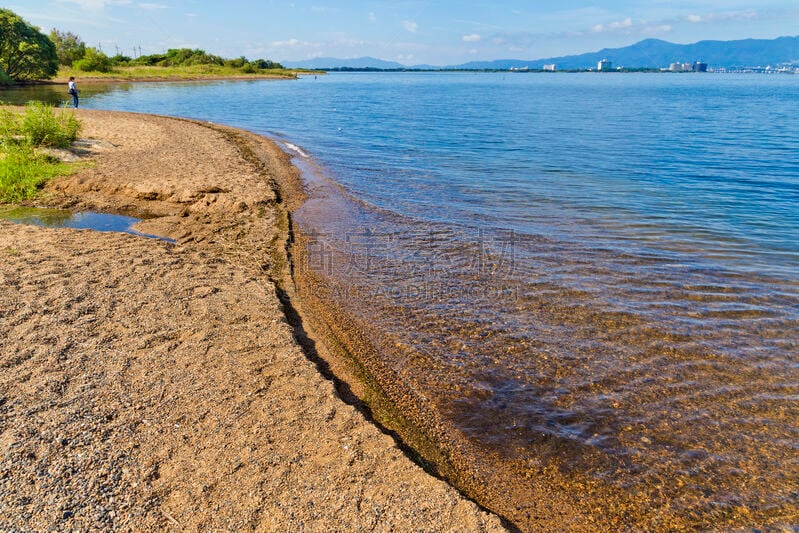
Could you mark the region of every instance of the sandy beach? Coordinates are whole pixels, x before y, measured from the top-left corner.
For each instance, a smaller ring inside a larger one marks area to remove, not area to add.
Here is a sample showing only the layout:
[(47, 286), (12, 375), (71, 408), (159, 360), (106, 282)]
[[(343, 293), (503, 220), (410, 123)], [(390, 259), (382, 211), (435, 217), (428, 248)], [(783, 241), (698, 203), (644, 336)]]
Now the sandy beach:
[(417, 531), (504, 531), (502, 522), (417, 465), (358, 408), (344, 401), (326, 370), (297, 340), (303, 334), (286, 314), (291, 288), (280, 285), (287, 275), (288, 212), (303, 198), (296, 193), (299, 177), (286, 155), (270, 141), (242, 131), (177, 119), (79, 109), (84, 138), (97, 139), (79, 172), (49, 184), (38, 205), (124, 214), (146, 219), (136, 229), (175, 240), (176, 244), (132, 235), (67, 229), (51, 229), (0, 222), (0, 530), (54, 530)]

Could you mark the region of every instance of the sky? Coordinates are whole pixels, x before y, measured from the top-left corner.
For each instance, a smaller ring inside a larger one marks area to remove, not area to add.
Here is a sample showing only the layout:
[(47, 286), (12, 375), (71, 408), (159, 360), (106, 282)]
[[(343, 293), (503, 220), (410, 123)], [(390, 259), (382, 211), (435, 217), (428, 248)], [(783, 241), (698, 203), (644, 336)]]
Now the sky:
[(426, 64), (444, 66), (479, 60), (506, 59), (537, 59), (588, 52), (629, 45), (646, 38), (657, 38), (677, 43), (690, 43), (705, 39), (728, 40), (748, 38), (771, 38), (799, 35), (799, 2), (795, 0), (595, 0), (526, 1), (516, 0), (471, 1), (467, 0), (353, 0), (348, 2), (253, 0), (227, 0), (210, 2), (205, 0), (10, 0), (0, 5), (15, 12), (47, 33), (53, 28), (78, 34), (89, 46), (97, 46), (110, 55), (120, 52), (126, 55), (161, 53), (171, 48), (199, 48), (224, 57), (294, 61), (323, 57), (351, 58), (369, 56), (410, 65)]

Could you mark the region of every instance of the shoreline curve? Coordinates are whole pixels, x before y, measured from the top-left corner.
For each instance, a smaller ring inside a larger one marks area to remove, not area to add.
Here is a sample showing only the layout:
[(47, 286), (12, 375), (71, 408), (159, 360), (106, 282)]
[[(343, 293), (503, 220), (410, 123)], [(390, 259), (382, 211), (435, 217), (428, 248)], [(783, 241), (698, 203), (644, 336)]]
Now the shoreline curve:
[(447, 531), (504, 531), (503, 522), (418, 466), (382, 431), (336, 392), (323, 360), (310, 359), (299, 343), (291, 287), (282, 284), (292, 272), (285, 241), (290, 237), (290, 213), (302, 202), (300, 179), (288, 156), (270, 141), (249, 132), (182, 119), (117, 112), (77, 110), (89, 136), (107, 141), (91, 155), (92, 163), (72, 175), (52, 181), (38, 202), (48, 206), (125, 214), (144, 218), (137, 230), (174, 239), (177, 244), (82, 230), (50, 229), (0, 222), (0, 276), (4, 289), (0, 295), (0, 511), (4, 527), (27, 529), (77, 528), (282, 530), (302, 528)]

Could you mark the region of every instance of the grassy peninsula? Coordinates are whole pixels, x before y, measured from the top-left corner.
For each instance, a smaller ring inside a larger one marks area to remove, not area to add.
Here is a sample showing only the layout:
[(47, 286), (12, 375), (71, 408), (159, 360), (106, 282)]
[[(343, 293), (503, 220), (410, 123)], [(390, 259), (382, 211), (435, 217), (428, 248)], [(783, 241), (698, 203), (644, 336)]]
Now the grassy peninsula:
[(296, 78), (298, 71), (279, 68), (256, 70), (252, 72), (245, 72), (240, 68), (222, 65), (201, 64), (184, 66), (130, 65), (118, 65), (107, 71), (80, 71), (72, 67), (61, 66), (56, 76), (56, 81), (63, 82), (71, 76), (76, 77), (80, 82), (103, 81), (173, 81), (207, 79), (247, 79), (276, 78)]

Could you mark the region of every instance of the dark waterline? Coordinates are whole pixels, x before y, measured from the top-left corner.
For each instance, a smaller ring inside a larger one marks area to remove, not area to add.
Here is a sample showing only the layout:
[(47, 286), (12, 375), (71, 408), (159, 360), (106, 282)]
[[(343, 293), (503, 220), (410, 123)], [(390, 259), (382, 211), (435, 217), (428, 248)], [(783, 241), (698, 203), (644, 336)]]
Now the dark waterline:
[[(387, 338), (386, 362), (465, 436), (514, 465), (548, 457), (566, 471), (580, 471), (609, 484), (645, 494), (653, 511), (700, 526), (797, 520), (799, 465), (799, 367), (796, 334), (799, 318), (799, 118), (793, 111), (799, 98), (799, 78), (752, 76), (353, 74), (285, 82), (131, 85), (85, 96), (86, 106), (184, 116), (242, 127), (282, 140), (305, 166), (311, 198), (295, 216), (302, 229), (315, 235), (307, 266), (337, 284), (336, 300)], [(557, 456), (546, 455), (557, 438)]]

